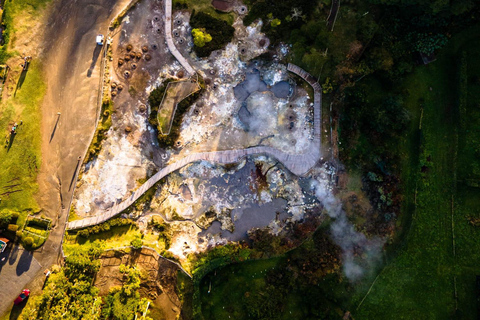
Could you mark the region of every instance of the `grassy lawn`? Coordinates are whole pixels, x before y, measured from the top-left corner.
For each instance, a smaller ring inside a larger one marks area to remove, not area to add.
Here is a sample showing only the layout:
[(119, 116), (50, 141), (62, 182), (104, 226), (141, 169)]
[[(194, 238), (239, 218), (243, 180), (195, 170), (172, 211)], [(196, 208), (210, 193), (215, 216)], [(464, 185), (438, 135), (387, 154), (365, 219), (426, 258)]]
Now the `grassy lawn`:
[[(41, 142), (40, 131), (41, 113), (40, 106), (46, 89), (42, 77), (42, 65), (34, 58), (27, 72), (21, 75), (17, 75), (18, 79), (13, 79), (16, 84), (13, 89), (16, 93), (10, 92), (11, 96), (0, 102), (0, 130), (2, 130), (4, 141), (4, 146), (0, 151), (0, 209), (7, 208), (21, 213), (17, 223), (22, 226), (28, 211), (38, 211), (39, 209), (34, 197), (38, 189), (36, 178), (41, 162)], [(4, 5), (3, 23), (7, 25), (4, 34), (6, 44), (0, 47), (0, 58), (3, 62), (11, 56), (19, 54), (15, 51), (15, 44), (16, 40), (27, 35), (39, 20), (48, 0), (33, 0), (17, 1), (7, 0)], [(15, 136), (10, 136), (10, 130), (15, 122), (19, 123), (23, 120), (23, 124), (19, 126)], [(14, 63), (9, 65), (16, 71), (20, 71), (21, 67)], [(9, 77), (12, 77), (14, 73), (10, 73)]]
[[(402, 243), (397, 253), (390, 255), (384, 268), (359, 308), (357, 307), (365, 296), (368, 288), (362, 287), (353, 301), (352, 310), (356, 319), (448, 319), (453, 317), (471, 319), (475, 317), (476, 307), (474, 291), (475, 275), (480, 274), (478, 263), (480, 244), (480, 231), (469, 225), (464, 215), (478, 207), (480, 196), (479, 189), (466, 190), (462, 185), (456, 189), (455, 172), (455, 159), (458, 129), (459, 71), (461, 51), (467, 50), (467, 56), (474, 58), (478, 57), (479, 41), (470, 41), (478, 36), (478, 29), (470, 29), (453, 39), (448, 47), (439, 56), (437, 61), (427, 66), (420, 66), (404, 83), (403, 90), (408, 93), (405, 102), (413, 117), (411, 131), (402, 150), (405, 154), (403, 175), (406, 197), (404, 214), (411, 219), (411, 224), (407, 223)], [(458, 163), (462, 163), (462, 150), (458, 151)], [(453, 229), (456, 237), (455, 256), (453, 244)], [(418, 130), (418, 117), (420, 113), (422, 130)], [(452, 199), (454, 199), (454, 214), (452, 219)], [(416, 205), (411, 211), (412, 197)], [(417, 188), (416, 199), (414, 184)], [(459, 296), (456, 300), (455, 290)]]
[[(126, 226), (112, 227), (110, 230), (91, 235), (87, 238), (79, 237), (73, 234), (66, 234), (64, 245), (64, 250), (67, 255), (71, 248), (80, 245), (94, 245), (97, 241), (101, 241), (105, 243), (105, 249), (109, 249), (130, 246), (133, 240), (141, 237), (141, 233), (138, 228), (131, 225)], [(165, 242), (153, 233), (147, 233), (142, 240), (143, 240), (143, 245), (156, 249), (157, 252), (161, 254), (165, 249)]]
[(178, 103), (193, 93), (201, 89), (196, 82), (188, 81), (177, 81), (168, 83), (165, 95), (162, 100), (157, 116), (158, 121), (160, 129), (163, 134), (169, 134), (171, 129), (172, 119), (175, 115), (175, 111)]
[(175, 11), (176, 5), (180, 5), (187, 6), (189, 11), (195, 10), (197, 12), (203, 12), (207, 13), (213, 17), (219, 19), (225, 20), (227, 22), (231, 25), (234, 21), (236, 16), (233, 12), (225, 13), (216, 10), (211, 4), (212, 0), (173, 0), (173, 9)]
[[(33, 197), (38, 189), (36, 178), (41, 162), (41, 138), (39, 134), (41, 117), (40, 110), (40, 105), (45, 92), (45, 86), (42, 78), (40, 65), (34, 60), (26, 74), (23, 84), (17, 91), (16, 95), (11, 97), (0, 104), (0, 127), (3, 131), (4, 137), (4, 148), (0, 148), (0, 199), (0, 209), (5, 208), (22, 212), (26, 210), (37, 211), (38, 206)], [(10, 131), (13, 124), (23, 122), (19, 127), (15, 136), (10, 136)]]

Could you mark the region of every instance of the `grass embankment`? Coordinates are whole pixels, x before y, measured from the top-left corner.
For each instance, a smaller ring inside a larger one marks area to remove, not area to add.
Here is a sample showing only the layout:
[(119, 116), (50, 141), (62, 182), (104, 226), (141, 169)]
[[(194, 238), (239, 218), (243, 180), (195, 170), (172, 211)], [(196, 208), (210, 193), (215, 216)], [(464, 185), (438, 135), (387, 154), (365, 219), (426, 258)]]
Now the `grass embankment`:
[[(45, 91), (45, 86), (42, 79), (41, 66), (34, 60), (25, 76), (23, 84), (17, 90), (16, 95), (1, 102), (0, 107), (0, 126), (3, 130), (4, 136), (4, 147), (0, 152), (0, 205), (0, 209), (5, 208), (21, 212), (27, 210), (38, 211), (38, 205), (33, 197), (38, 189), (36, 178), (41, 162), (41, 147), (40, 124), (41, 118), (40, 107)], [(22, 120), (24, 124), (18, 125), (17, 135), (11, 135), (10, 131), (15, 122), (19, 124)]]
[(239, 264), (234, 264), (218, 269), (218, 272), (212, 273), (203, 278), (200, 288), (200, 293), (202, 308), (202, 316), (206, 319), (228, 319), (230, 315), (234, 319), (245, 319), (249, 317), (243, 309), (243, 302), (249, 293), (253, 294), (262, 290), (266, 285), (265, 279), (266, 273), (277, 265), (279, 258), (274, 258), (265, 260), (251, 261)]
[[(479, 28), (468, 30), (452, 39), (450, 44), (439, 56), (437, 61), (427, 66), (421, 66), (403, 82), (403, 88), (408, 94), (405, 99), (405, 104), (413, 116), (412, 129), (401, 151), (406, 155), (403, 168), (407, 201), (404, 213), (412, 222), (406, 230), (398, 252), (391, 257), (365, 297), (368, 287), (360, 291), (353, 301), (352, 310), (356, 319), (448, 319), (454, 317), (462, 319), (473, 319), (476, 313), (475, 276), (479, 274), (480, 230), (469, 224), (466, 215), (477, 213), (480, 202), (480, 189), (463, 186), (460, 180), (457, 185), (456, 164), (465, 167), (470, 160), (464, 158), (468, 155), (461, 146), (457, 156), (457, 141), (463, 141), (468, 129), (459, 132), (459, 106), (461, 98), (460, 85), (461, 57), (466, 52), (469, 68), (468, 74), (472, 76), (480, 71), (480, 63), (477, 58), (480, 50)], [(478, 93), (480, 89), (477, 82), (476, 87), (469, 86), (468, 105), (467, 110), (478, 107)], [(477, 99), (472, 101), (475, 91)]]
[[(0, 102), (0, 127), (4, 135), (4, 147), (0, 152), (0, 209), (7, 209), (21, 213), (16, 225), (22, 226), (29, 211), (38, 211), (39, 207), (34, 198), (38, 190), (36, 179), (41, 162), (41, 140), (40, 131), (41, 113), (40, 106), (46, 90), (42, 77), (42, 67), (39, 61), (34, 59), (26, 73), (21, 74), (21, 67), (15, 63), (9, 64), (12, 69), (8, 75), (9, 81), (13, 81), (14, 85), (4, 89), (9, 91), (9, 97)], [(4, 4), (2, 18), (4, 43), (0, 48), (0, 63), (6, 63), (8, 59), (17, 55), (15, 48), (15, 40), (27, 34), (32, 25), (42, 18), (41, 12), (49, 0), (37, 0), (15, 1), (7, 0)], [(17, 135), (11, 135), (10, 131), (15, 122), (19, 124), (22, 120), (23, 124), (18, 126)], [(19, 79), (12, 79), (15, 75)]]
[(100, 118), (94, 135), (91, 143), (88, 150), (85, 162), (89, 162), (94, 159), (98, 155), (101, 150), (102, 146), (102, 141), (105, 139), (106, 135), (112, 124), (111, 114), (114, 112), (113, 106), (113, 102), (108, 98), (104, 98), (102, 102), (102, 106), (100, 114)]
[(64, 248), (66, 255), (75, 248), (81, 245), (94, 245), (101, 242), (106, 249), (111, 249), (133, 245), (135, 243), (150, 247), (154, 249), (160, 254), (166, 257), (171, 257), (168, 251), (170, 244), (171, 235), (167, 226), (163, 224), (163, 219), (156, 217), (149, 221), (149, 228), (147, 233), (142, 233), (133, 220), (129, 219), (117, 218), (109, 220), (101, 224), (79, 230), (68, 231), (65, 237)]
[(212, 0), (173, 0), (173, 10), (187, 10), (191, 13), (193, 9), (197, 12), (204, 12), (215, 18), (220, 19), (226, 21), (230, 25), (232, 25), (235, 19), (235, 13), (231, 12), (225, 13), (218, 11), (211, 5)]
[(170, 120), (171, 123), (168, 135), (162, 134), (161, 123), (159, 120), (159, 108), (168, 86), (175, 79), (166, 79), (161, 86), (154, 89), (150, 94), (148, 99), (151, 110), (149, 117), (149, 123), (157, 129), (158, 134), (157, 138), (161, 147), (173, 147), (180, 136), (180, 128), (185, 114), (193, 103), (197, 100), (203, 91), (205, 85), (202, 78), (200, 76), (198, 79), (199, 90), (187, 96), (176, 105), (175, 112), (173, 116), (173, 120)]
[(112, 249), (121, 247), (130, 246), (132, 242), (137, 239), (141, 239), (143, 241), (143, 245), (156, 249), (160, 254), (164, 251), (165, 247), (164, 243), (159, 239), (158, 235), (154, 235), (153, 233), (147, 233), (142, 239), (142, 234), (136, 226), (129, 225), (125, 226), (113, 227), (109, 230), (96, 234), (91, 235), (87, 238), (82, 237), (72, 233), (68, 233), (65, 238), (64, 250), (66, 255), (79, 245), (93, 245), (99, 241), (104, 242), (105, 244), (105, 249)]

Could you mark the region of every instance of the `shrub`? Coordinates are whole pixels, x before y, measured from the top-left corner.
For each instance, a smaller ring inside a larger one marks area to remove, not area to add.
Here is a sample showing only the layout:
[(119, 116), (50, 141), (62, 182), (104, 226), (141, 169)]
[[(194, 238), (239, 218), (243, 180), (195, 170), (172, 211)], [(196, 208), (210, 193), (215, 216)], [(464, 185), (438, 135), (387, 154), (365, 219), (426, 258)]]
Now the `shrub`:
[(18, 212), (14, 212), (5, 209), (0, 212), (0, 227), (4, 227), (8, 225), (9, 224), (14, 224), (18, 218), (19, 216)]
[[(203, 12), (195, 13), (195, 10), (193, 10), (190, 21), (190, 25), (192, 26), (192, 30), (202, 30), (203, 35), (207, 35), (211, 36), (202, 40), (207, 40), (211, 38), (211, 41), (201, 41), (194, 44), (194, 50), (199, 57), (208, 57), (212, 51), (221, 49), (232, 40), (235, 29), (224, 20), (217, 19)], [(197, 41), (198, 39), (198, 33), (197, 35)]]
[(89, 229), (84, 229), (79, 231), (78, 230), (77, 235), (81, 237), (88, 238), (88, 237), (90, 234)]
[(120, 226), (131, 225), (135, 223), (132, 219), (120, 218), (115, 218), (117, 219), (112, 219), (105, 222), (101, 224), (80, 230), (77, 232), (77, 236), (80, 236), (86, 238), (93, 234), (98, 234), (98, 233), (107, 231), (111, 229), (111, 227), (116, 227)]
[(105, 133), (110, 129), (112, 123), (111, 116), (113, 109), (113, 102), (109, 99), (104, 99), (102, 102), (102, 106), (100, 114), (101, 115), (100, 120), (97, 127), (95, 135), (89, 148), (85, 162), (89, 162), (97, 156), (100, 151), (102, 146), (102, 142), (105, 137)]
[(164, 251), (162, 255), (164, 258), (168, 259), (175, 260), (175, 256), (169, 251)]
[(206, 46), (204, 45), (212, 40), (212, 39), (211, 35), (204, 31), (206, 30), (203, 29), (193, 29), (192, 32), (194, 43), (195, 46), (201, 47)]
[(25, 245), (32, 246), (32, 245), (34, 242), (34, 241), (33, 237), (27, 236), (29, 237), (25, 237), (24, 240)]
[(4, 225), (9, 223), (11, 219), (11, 212), (9, 211), (4, 211), (0, 212), (0, 225)]
[(131, 241), (131, 246), (135, 249), (140, 249), (143, 245), (143, 241), (141, 239), (137, 238)]
[(18, 225), (13, 224), (9, 224), (7, 229), (9, 230), (7, 231), (16, 232), (18, 229)]

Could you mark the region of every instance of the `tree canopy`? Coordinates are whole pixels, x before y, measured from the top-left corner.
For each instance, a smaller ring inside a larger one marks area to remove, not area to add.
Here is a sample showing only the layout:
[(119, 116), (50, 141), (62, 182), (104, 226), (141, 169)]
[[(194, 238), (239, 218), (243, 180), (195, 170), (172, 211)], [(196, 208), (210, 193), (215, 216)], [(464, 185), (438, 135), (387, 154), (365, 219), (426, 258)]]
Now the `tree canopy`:
[(192, 35), (193, 37), (194, 45), (200, 47), (204, 47), (206, 43), (207, 43), (213, 40), (212, 39), (211, 35), (206, 32), (204, 28), (200, 29), (198, 28), (194, 28), (196, 29), (192, 29)]

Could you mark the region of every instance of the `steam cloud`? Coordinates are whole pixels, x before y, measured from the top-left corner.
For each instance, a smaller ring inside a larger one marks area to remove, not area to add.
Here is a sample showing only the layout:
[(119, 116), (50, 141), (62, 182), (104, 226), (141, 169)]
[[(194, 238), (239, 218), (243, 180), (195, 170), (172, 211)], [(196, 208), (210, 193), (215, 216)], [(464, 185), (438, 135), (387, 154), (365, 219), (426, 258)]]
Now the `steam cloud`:
[(341, 202), (337, 200), (333, 194), (329, 182), (329, 178), (317, 180), (312, 180), (311, 185), (316, 197), (321, 201), (330, 217), (334, 220), (331, 226), (331, 235), (336, 244), (342, 249), (343, 261), (343, 267), (346, 277), (352, 281), (358, 280), (365, 275), (365, 272), (372, 271), (374, 267), (379, 260), (381, 251), (384, 241), (377, 238), (371, 239), (367, 239), (365, 235), (355, 230), (353, 224), (349, 222), (343, 209)]

